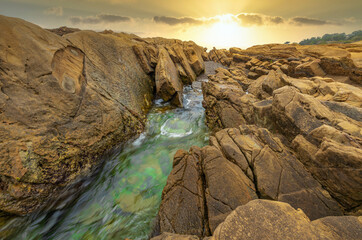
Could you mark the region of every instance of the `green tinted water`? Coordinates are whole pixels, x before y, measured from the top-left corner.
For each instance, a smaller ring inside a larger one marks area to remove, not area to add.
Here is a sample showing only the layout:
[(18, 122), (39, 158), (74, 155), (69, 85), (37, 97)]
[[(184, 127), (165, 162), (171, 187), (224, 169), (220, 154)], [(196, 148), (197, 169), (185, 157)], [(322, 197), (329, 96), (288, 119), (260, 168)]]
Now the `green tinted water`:
[(146, 239), (152, 230), (154, 220), (157, 214), (161, 198), (162, 189), (166, 183), (167, 177), (171, 170), (173, 156), (178, 149), (188, 150), (192, 145), (201, 146), (207, 145), (208, 139), (208, 130), (204, 123), (204, 111), (202, 104), (201, 81), (206, 79), (205, 74), (191, 85), (184, 88), (184, 108), (172, 108), (167, 104), (158, 100), (148, 115), (148, 121), (146, 129), (136, 140), (126, 145), (121, 152), (115, 154), (106, 159), (105, 164), (97, 175), (82, 185), (87, 185), (75, 200), (54, 211), (47, 211), (26, 217), (19, 217), (10, 219), (4, 222), (0, 229), (0, 237), (12, 235), (11, 239), (122, 239), (126, 238), (135, 239)]

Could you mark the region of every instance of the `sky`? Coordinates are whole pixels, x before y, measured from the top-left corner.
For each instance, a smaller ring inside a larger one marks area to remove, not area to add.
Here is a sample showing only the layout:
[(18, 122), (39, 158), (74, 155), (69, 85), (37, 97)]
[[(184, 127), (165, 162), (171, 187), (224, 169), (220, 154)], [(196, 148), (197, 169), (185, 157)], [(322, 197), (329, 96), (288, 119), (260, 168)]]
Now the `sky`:
[(98, 31), (108, 29), (118, 32), (133, 33), (142, 37), (158, 37), (174, 38), (184, 40), (191, 40), (209, 49), (213, 47), (222, 48), (238, 47), (245, 48), (255, 45), (271, 43), (298, 42), (306, 38), (321, 36), (327, 33), (350, 33), (357, 30), (362, 30), (362, 0), (224, 0), (220, 1), (212, 0), (0, 0), (0, 14), (8, 16), (21, 18), (46, 28), (54, 28), (65, 26)]

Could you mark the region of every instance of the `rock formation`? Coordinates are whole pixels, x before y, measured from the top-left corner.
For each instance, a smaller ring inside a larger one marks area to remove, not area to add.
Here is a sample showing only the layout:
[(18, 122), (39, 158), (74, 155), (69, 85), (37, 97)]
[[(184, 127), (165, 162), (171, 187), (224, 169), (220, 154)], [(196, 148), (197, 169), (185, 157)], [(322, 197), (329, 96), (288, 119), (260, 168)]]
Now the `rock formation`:
[(132, 138), (143, 131), (147, 112), (153, 103), (154, 95), (181, 107), (183, 85), (190, 84), (205, 70), (204, 61), (211, 60), (222, 64), (228, 69), (220, 68), (202, 84), (206, 122), (212, 132), (209, 145), (202, 148), (193, 147), (188, 151), (180, 150), (175, 155), (172, 170), (162, 194), (162, 200), (154, 233), (159, 239), (362, 239), (361, 217), (341, 215), (361, 215), (362, 191), (362, 95), (361, 44), (310, 46), (271, 44), (256, 46), (243, 50), (238, 48), (206, 50), (192, 42), (159, 38), (141, 38), (136, 35), (106, 31), (100, 33), (63, 28), (48, 31), (23, 20), (0, 16), (0, 159), (0, 214), (26, 214), (40, 209), (59, 196), (64, 189), (72, 189), (68, 194), (75, 194), (79, 182), (101, 163), (101, 157), (112, 148)]
[(216, 229), (212, 237), (199, 238), (194, 235), (181, 235), (169, 233), (164, 233), (157, 237), (151, 239), (154, 240), (187, 240), (200, 239), (217, 240), (240, 239), (250, 240), (255, 239), (333, 239), (339, 240), (346, 239), (351, 239), (356, 240), (361, 238), (362, 234), (361, 221), (361, 217), (350, 216), (336, 217), (326, 217), (312, 221), (306, 216), (302, 210), (293, 208), (289, 204), (275, 201), (263, 200), (253, 200), (246, 204), (235, 209)]
[(266, 74), (273, 69), (280, 69), (285, 73), (293, 77), (306, 77), (330, 75), (341, 76), (347, 76), (353, 81), (357, 83), (362, 83), (362, 74), (360, 56), (362, 49), (361, 44), (334, 44), (313, 46), (293, 44), (291, 45), (285, 44), (265, 44), (251, 47), (245, 50), (237, 48), (230, 48), (230, 50), (222, 49), (214, 49), (209, 52), (209, 59), (215, 61), (227, 66), (245, 65), (243, 67), (247, 69), (246, 72), (255, 78)]
[[(180, 152), (175, 155), (174, 166), (162, 195), (162, 201), (158, 217), (157, 231), (161, 233), (169, 232), (213, 239), (358, 239), (361, 235), (361, 220), (356, 217), (344, 217), (339, 215), (361, 215), (362, 150), (362, 92), (361, 88), (362, 76), (360, 60), (356, 53), (362, 52), (362, 45), (356, 44), (318, 46), (274, 45), (257, 46), (244, 50), (236, 48), (211, 50), (207, 58), (225, 65), (227, 69), (217, 68), (216, 75), (209, 75), (209, 81), (202, 84), (207, 125), (213, 133), (209, 146), (201, 148), (192, 147), (189, 152)], [(271, 200), (275, 202), (253, 200), (258, 198)], [(190, 225), (188, 219), (194, 219)]]
[[(106, 31), (102, 33), (63, 28), (52, 32), (43, 29), (35, 25), (19, 19), (0, 16), (0, 29), (2, 33), (0, 40), (0, 197), (0, 210), (5, 213), (26, 214), (41, 208), (48, 200), (52, 200), (65, 188), (87, 176), (101, 163), (101, 156), (108, 150), (134, 137), (143, 131), (146, 113), (151, 106), (154, 98), (154, 90), (156, 85), (158, 95), (166, 101), (170, 100), (177, 105), (182, 105), (182, 77), (186, 77), (191, 83), (203, 70), (203, 60), (201, 56), (204, 49), (191, 42), (184, 42), (166, 39), (142, 39), (134, 35)], [(164, 49), (178, 49), (171, 54)], [(169, 54), (178, 58), (173, 63)]]
[(342, 215), (342, 210), (337, 202), (329, 195), (304, 167), (302, 163), (275, 137), (267, 129), (257, 127), (253, 125), (242, 125), (238, 128), (228, 128), (220, 131), (210, 138), (210, 145), (200, 149), (195, 147), (191, 148), (190, 152), (180, 151), (175, 155), (172, 171), (163, 192), (161, 206), (159, 212), (159, 232), (173, 232), (181, 234), (191, 234), (201, 237), (214, 232), (217, 226), (236, 208), (258, 198), (271, 199), (288, 203), (296, 208), (301, 208), (312, 220), (332, 215)]
[(182, 96), (183, 86), (180, 80), (178, 72), (167, 51), (163, 47), (159, 51), (159, 58), (156, 69), (155, 76), (156, 86), (156, 90), (159, 95), (163, 100), (167, 101), (171, 100), (174, 105), (178, 106), (182, 106)]

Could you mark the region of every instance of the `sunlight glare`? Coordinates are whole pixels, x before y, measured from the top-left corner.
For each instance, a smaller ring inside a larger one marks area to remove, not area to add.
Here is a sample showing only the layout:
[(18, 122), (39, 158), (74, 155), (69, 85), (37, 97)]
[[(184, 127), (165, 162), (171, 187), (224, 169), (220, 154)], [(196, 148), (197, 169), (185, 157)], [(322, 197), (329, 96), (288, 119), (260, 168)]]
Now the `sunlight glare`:
[(238, 23), (235, 18), (232, 14), (222, 15), (216, 16), (216, 22), (211, 25), (206, 31), (205, 36), (209, 41), (213, 43), (215, 47), (220, 48), (227, 48), (231, 46), (244, 46), (248, 45), (248, 34), (249, 30), (241, 26)]

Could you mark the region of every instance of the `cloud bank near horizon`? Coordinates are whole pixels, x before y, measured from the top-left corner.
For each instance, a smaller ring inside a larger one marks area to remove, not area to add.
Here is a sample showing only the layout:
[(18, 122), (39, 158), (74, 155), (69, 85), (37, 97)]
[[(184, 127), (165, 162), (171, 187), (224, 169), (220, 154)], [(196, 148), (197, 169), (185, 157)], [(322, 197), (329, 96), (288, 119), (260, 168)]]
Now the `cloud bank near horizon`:
[(109, 23), (113, 23), (128, 22), (132, 20), (130, 19), (132, 18), (123, 16), (108, 14), (98, 14), (100, 15), (83, 17), (75, 16), (69, 18), (69, 19), (71, 23), (76, 25), (81, 23), (86, 24), (92, 24)]
[[(179, 26), (183, 25), (194, 26), (213, 23), (227, 19), (237, 22), (240, 26), (245, 27), (266, 26), (283, 24), (287, 24), (297, 26), (311, 26), (334, 25), (342, 25), (342, 23), (328, 20), (298, 16), (290, 18), (286, 18), (279, 16), (273, 16), (256, 13), (240, 13), (235, 15), (231, 14), (219, 15), (207, 18), (196, 18), (188, 16), (177, 17), (167, 16), (155, 16), (151, 19), (144, 18), (144, 19), (130, 17), (110, 14), (100, 14), (93, 16), (88, 16), (84, 17), (76, 16), (70, 17), (69, 20), (73, 25), (82, 24), (87, 24), (91, 25), (103, 23), (115, 23), (135, 21), (150, 21), (156, 24), (165, 24), (171, 26)], [(48, 12), (56, 12), (54, 9)]]

